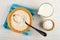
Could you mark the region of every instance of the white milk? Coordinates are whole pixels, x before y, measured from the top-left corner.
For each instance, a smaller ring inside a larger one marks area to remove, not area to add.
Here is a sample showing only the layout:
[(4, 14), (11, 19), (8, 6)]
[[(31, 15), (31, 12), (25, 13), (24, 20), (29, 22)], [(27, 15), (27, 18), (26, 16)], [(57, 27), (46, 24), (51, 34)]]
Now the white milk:
[(53, 8), (51, 4), (45, 3), (46, 4), (42, 4), (39, 9), (38, 14), (39, 15), (41, 15), (45, 17), (51, 16), (53, 12)]

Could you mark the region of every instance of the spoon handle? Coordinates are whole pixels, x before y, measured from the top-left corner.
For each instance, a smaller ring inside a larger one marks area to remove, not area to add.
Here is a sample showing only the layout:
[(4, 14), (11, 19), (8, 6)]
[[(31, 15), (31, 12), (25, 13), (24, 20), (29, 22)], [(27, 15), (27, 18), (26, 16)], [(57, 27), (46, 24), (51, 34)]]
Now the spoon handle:
[(42, 35), (45, 36), (46, 36), (48, 35), (44, 32), (30, 25), (26, 22), (25, 21), (26, 24), (34, 29)]
[(32, 26), (31, 27), (41, 34), (41, 35), (46, 36), (48, 35), (44, 32)]

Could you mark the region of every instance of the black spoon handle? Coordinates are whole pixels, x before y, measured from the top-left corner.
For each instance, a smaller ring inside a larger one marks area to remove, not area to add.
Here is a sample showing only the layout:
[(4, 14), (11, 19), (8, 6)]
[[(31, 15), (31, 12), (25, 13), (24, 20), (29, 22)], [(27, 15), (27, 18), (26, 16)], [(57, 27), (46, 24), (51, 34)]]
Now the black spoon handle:
[(25, 21), (26, 24), (34, 29), (42, 35), (45, 36), (46, 36), (48, 35), (44, 32), (30, 25), (26, 22)]

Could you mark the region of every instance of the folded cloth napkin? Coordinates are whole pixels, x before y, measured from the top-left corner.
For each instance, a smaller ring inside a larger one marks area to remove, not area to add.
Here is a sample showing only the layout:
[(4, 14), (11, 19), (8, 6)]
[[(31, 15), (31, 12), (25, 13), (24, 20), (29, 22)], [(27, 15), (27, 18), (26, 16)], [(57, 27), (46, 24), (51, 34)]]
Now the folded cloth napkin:
[[(9, 14), (13, 9), (18, 8), (25, 8), (30, 11), (33, 17), (33, 19), (36, 14), (36, 10), (34, 10), (34, 9), (23, 6), (16, 4), (12, 4), (11, 8), (10, 6)], [(11, 30), (10, 29), (7, 22), (7, 16), (6, 19), (3, 25), (5, 29)], [(30, 34), (30, 30), (27, 31), (22, 33), (23, 34), (27, 36)]]

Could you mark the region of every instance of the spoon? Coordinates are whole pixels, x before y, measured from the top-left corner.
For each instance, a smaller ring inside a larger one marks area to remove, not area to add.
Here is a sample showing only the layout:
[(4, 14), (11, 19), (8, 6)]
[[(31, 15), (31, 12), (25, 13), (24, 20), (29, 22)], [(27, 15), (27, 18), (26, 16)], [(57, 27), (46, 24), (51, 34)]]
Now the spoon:
[[(32, 26), (25, 21), (23, 17), (23, 22), (24, 20), (25, 24), (34, 29), (42, 35), (45, 36), (46, 36), (48, 35), (44, 32)], [(19, 22), (18, 21), (14, 19), (14, 16), (17, 16), (15, 15), (13, 15), (13, 16), (13, 20), (17, 23), (21, 23)]]
[(44, 32), (32, 26), (25, 21), (26, 25), (27, 25), (34, 29), (42, 35), (45, 36), (46, 36), (48, 35)]

